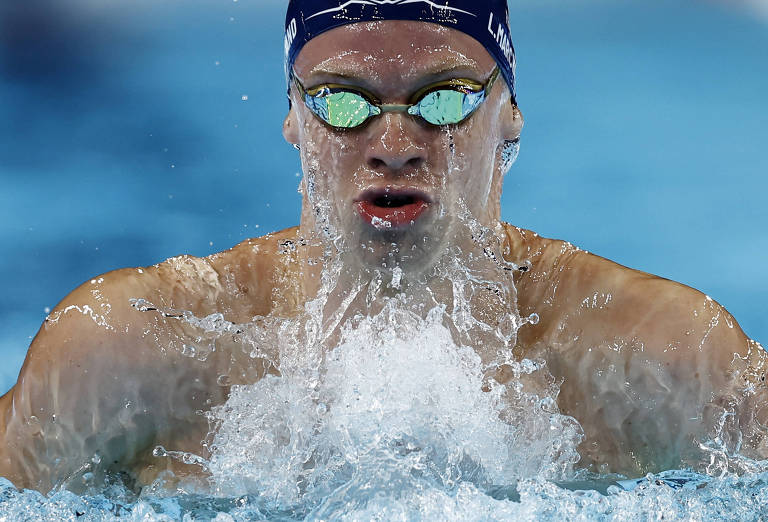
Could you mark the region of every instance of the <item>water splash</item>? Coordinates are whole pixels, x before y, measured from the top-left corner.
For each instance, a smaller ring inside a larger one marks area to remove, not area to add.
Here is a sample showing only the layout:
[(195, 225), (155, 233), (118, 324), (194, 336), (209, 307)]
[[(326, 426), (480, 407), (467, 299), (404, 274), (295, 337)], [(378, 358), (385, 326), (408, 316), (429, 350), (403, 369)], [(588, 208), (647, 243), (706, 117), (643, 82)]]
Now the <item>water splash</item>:
[(132, 502), (116, 500), (109, 493), (78, 496), (64, 490), (48, 497), (33, 491), (19, 491), (6, 481), (0, 478), (0, 520), (150, 521), (203, 520), (233, 521), (272, 520), (456, 520), (470, 521), (491, 520), (537, 520), (559, 522), (563, 520), (664, 520), (759, 521), (768, 518), (768, 473), (740, 477), (733, 476), (717, 479), (693, 480), (678, 487), (672, 487), (665, 482), (669, 477), (649, 476), (629, 492), (614, 484), (604, 491), (563, 487), (551, 482), (535, 479), (520, 480), (512, 499), (501, 495), (492, 496), (470, 483), (463, 483), (453, 490), (415, 488), (396, 498), (389, 496), (374, 497), (362, 506), (348, 506), (340, 504), (322, 504), (312, 512), (270, 509), (256, 496), (221, 497), (181, 493), (171, 496), (146, 496)]
[[(213, 410), (211, 417), (217, 427), (208, 468), (217, 491), (231, 495), (258, 492), (277, 506), (321, 505), (335, 492), (345, 503), (354, 489), (360, 506), (385, 490), (401, 496), (415, 487), (452, 490), (465, 481), (487, 488), (497, 484), (513, 484), (522, 477), (566, 478), (578, 456), (575, 445), (582, 439), (578, 423), (556, 412), (553, 398), (529, 394), (520, 386), (493, 385), (479, 355), (471, 347), (457, 346), (443, 322), (446, 316), (444, 308), (432, 308), (425, 319), (402, 308), (402, 302), (395, 297), (375, 317), (356, 317), (344, 327), (340, 344), (313, 370), (295, 364), (279, 377), (269, 377), (251, 386), (236, 387), (226, 405)], [(515, 363), (514, 370), (518, 375), (544, 372), (543, 366), (530, 361)]]

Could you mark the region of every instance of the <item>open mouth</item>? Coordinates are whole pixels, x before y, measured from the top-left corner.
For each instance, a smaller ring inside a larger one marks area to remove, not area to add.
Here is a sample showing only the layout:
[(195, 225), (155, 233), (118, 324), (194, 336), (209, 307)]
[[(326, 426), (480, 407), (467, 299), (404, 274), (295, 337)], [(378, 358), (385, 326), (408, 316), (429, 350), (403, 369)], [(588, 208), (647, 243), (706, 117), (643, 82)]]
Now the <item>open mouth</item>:
[(397, 189), (390, 187), (369, 190), (362, 193), (356, 201), (356, 207), (359, 214), (364, 220), (376, 228), (381, 229), (401, 228), (413, 225), (431, 204), (431, 199), (426, 193), (413, 189)]

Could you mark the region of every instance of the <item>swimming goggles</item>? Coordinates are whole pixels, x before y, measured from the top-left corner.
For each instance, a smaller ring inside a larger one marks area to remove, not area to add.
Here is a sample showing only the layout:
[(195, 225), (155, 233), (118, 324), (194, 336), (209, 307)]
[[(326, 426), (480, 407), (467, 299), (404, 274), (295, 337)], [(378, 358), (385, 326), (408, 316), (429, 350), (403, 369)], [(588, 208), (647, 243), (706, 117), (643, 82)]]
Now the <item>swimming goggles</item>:
[(431, 84), (417, 91), (411, 98), (409, 104), (383, 104), (376, 96), (361, 88), (338, 84), (323, 84), (309, 89), (305, 89), (294, 73), (292, 76), (299, 93), (310, 110), (325, 123), (337, 129), (350, 129), (361, 126), (369, 119), (387, 112), (404, 112), (418, 117), (435, 126), (458, 124), (467, 119), (485, 100), (500, 72), (497, 66), (484, 84), (468, 79), (452, 79)]

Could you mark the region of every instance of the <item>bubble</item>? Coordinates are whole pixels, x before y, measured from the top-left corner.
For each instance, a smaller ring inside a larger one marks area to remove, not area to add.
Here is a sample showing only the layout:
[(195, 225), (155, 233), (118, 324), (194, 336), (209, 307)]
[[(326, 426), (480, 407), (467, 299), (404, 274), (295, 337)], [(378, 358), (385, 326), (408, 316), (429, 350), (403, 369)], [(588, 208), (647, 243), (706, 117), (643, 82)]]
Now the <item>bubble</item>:
[(402, 277), (402, 269), (399, 267), (395, 267), (392, 271), (392, 278), (390, 284), (391, 288), (399, 289)]

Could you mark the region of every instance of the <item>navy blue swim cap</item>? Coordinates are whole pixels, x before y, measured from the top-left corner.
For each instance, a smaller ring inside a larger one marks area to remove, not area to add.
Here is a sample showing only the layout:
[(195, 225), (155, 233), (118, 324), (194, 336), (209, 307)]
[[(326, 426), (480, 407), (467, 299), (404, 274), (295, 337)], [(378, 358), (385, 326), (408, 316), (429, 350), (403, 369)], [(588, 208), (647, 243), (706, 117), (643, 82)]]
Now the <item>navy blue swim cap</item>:
[(286, 74), (289, 76), (297, 56), (305, 44), (321, 33), (340, 26), (361, 22), (388, 20), (405, 20), (429, 22), (456, 29), (472, 37), (483, 45), (496, 61), (512, 95), (512, 100), (515, 104), (515, 55), (509, 28), (509, 12), (506, 0), (294, 0), (290, 0), (287, 11), (285, 41), (285, 58)]

